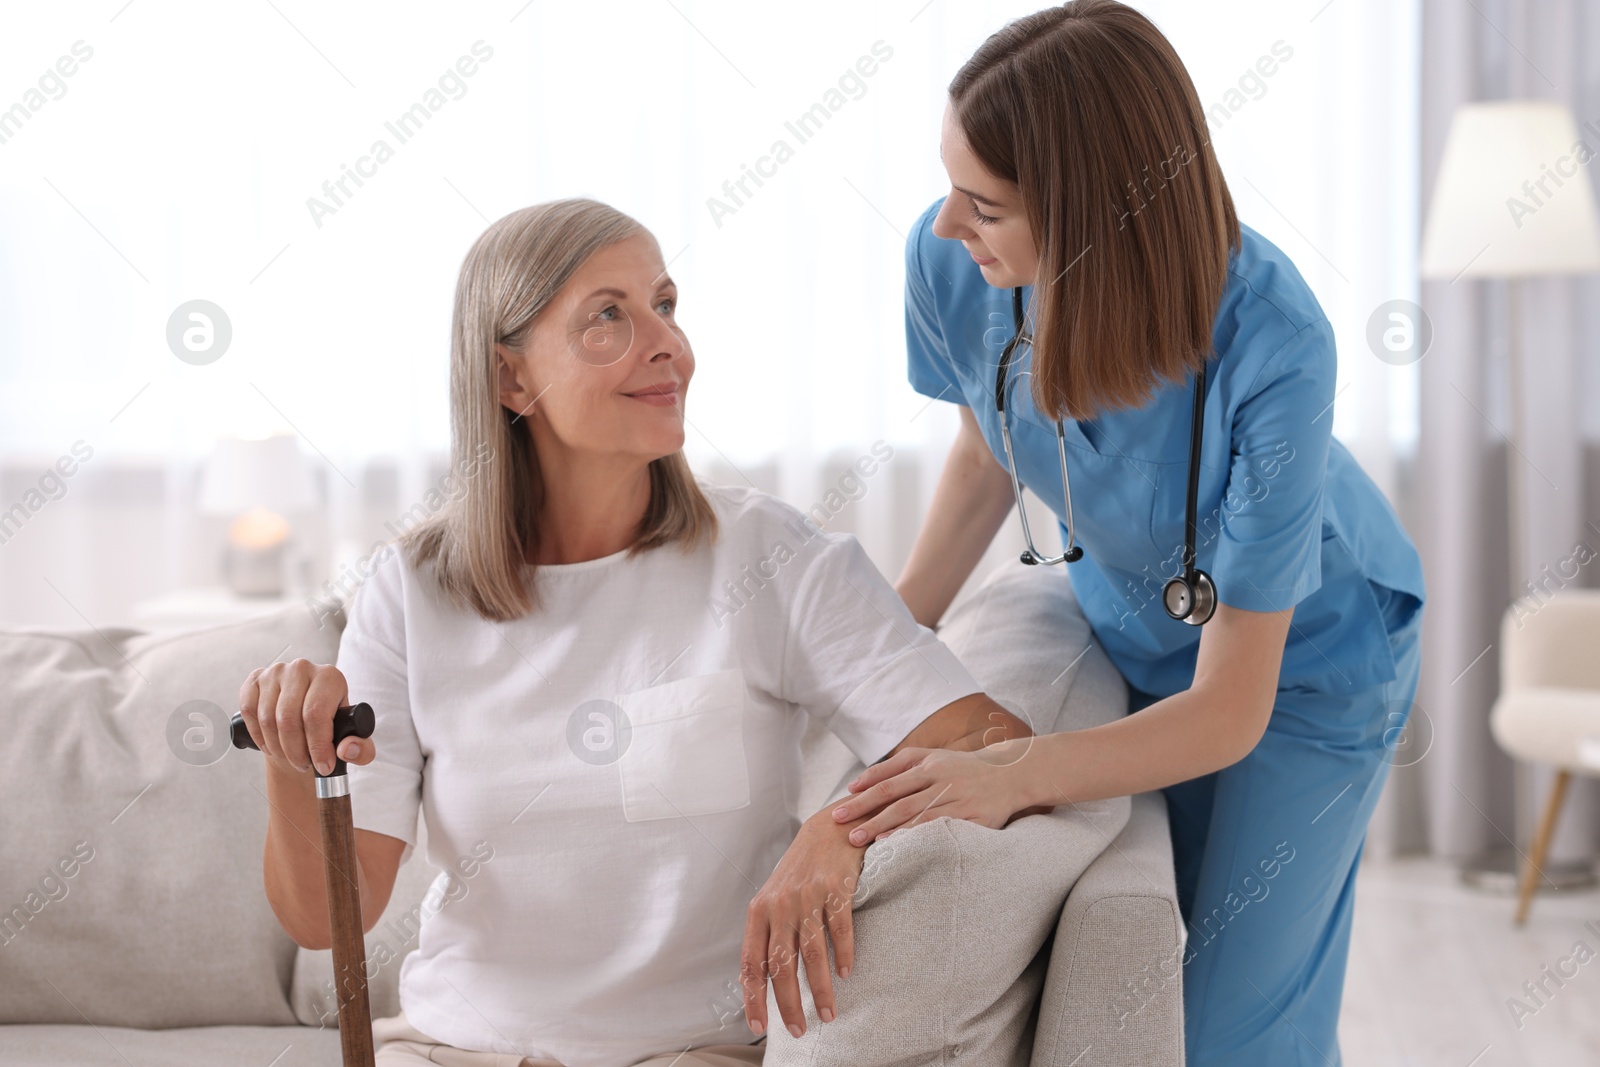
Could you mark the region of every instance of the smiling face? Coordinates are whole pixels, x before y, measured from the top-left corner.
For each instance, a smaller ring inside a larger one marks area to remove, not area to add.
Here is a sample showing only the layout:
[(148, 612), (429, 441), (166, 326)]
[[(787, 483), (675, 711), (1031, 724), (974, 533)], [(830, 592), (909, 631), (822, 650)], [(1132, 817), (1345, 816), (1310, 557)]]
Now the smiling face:
[(951, 105), (947, 104), (942, 124), (940, 154), (953, 188), (934, 219), (932, 230), (937, 237), (961, 241), (981, 269), (986, 282), (1002, 288), (1032, 285), (1038, 268), (1038, 256), (1016, 184), (996, 177), (985, 167), (971, 149)]
[(578, 455), (615, 458), (646, 463), (678, 451), (684, 443), (683, 404), (694, 366), (693, 351), (675, 319), (677, 289), (663, 265), (658, 245), (648, 233), (640, 233), (595, 251), (536, 316), (521, 353), (498, 344), (501, 405), (524, 416), (543, 462)]

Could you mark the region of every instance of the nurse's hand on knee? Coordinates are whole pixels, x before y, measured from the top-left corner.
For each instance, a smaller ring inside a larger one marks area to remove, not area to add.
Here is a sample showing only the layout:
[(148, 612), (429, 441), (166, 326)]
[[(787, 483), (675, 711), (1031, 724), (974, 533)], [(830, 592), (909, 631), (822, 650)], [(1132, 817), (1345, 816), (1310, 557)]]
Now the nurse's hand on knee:
[[(919, 773), (930, 756), (941, 750), (908, 747), (865, 769), (846, 786), (854, 796), (842, 802), (833, 809), (832, 816), (837, 822), (844, 823), (885, 812), (897, 802), (926, 788), (927, 777)], [(853, 843), (865, 843), (872, 839), (863, 833), (863, 827), (858, 827), (852, 835)]]
[(1034, 738), (1014, 738), (970, 752), (947, 749), (904, 749), (888, 759), (863, 771), (848, 787), (856, 795), (835, 806), (831, 817), (842, 823), (865, 818), (851, 833), (851, 843), (867, 844), (894, 831), (948, 816), (997, 829), (1023, 814), (1041, 810), (1031, 799), (1030, 785), (1022, 763)]

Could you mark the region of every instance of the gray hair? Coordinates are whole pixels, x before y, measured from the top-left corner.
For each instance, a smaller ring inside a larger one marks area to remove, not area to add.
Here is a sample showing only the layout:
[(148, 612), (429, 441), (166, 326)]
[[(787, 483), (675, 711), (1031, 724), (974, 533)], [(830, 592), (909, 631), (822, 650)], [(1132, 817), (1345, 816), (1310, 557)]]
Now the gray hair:
[[(533, 436), (519, 414), (507, 410), (499, 400), (497, 343), (522, 352), (536, 318), (589, 257), (600, 249), (649, 230), (628, 215), (591, 199), (569, 198), (521, 208), (492, 223), (467, 253), (458, 276), (451, 329), (452, 469), (474, 470), (480, 460), (487, 460), (444, 509), (399, 536), (417, 565), (434, 559), (440, 588), (455, 602), (494, 622), (522, 617), (538, 606), (530, 579), (539, 542), (543, 487)], [(716, 537), (716, 517), (681, 451), (650, 462), (651, 497), (629, 555), (673, 541), (687, 550)]]

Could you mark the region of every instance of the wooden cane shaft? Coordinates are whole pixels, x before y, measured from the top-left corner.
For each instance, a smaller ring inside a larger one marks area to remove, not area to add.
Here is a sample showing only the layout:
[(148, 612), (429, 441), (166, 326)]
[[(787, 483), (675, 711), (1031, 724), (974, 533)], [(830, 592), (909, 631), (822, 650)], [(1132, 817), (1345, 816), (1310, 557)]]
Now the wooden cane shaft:
[(374, 1067), (374, 1054), (365, 964), (364, 931), (362, 922), (350, 799), (348, 795), (320, 798), (318, 804), (323, 847), (332, 954), (344, 1067)]

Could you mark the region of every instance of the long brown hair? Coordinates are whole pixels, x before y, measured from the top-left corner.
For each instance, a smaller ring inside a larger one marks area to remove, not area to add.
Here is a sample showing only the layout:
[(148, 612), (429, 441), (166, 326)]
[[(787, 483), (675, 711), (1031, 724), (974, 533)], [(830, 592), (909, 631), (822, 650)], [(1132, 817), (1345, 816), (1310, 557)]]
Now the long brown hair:
[[(531, 578), (539, 541), (544, 489), (532, 434), (520, 414), (504, 408), (499, 399), (496, 343), (521, 353), (537, 316), (594, 251), (647, 230), (628, 215), (597, 201), (573, 197), (519, 209), (492, 223), (468, 251), (458, 276), (452, 320), (450, 378), (453, 470), (472, 472), (464, 478), (464, 490), (441, 511), (401, 534), (400, 544), (413, 553), (416, 564), (435, 558), (439, 585), (458, 604), (494, 622), (523, 617), (537, 606)], [(650, 498), (629, 556), (675, 541), (686, 551), (717, 536), (716, 516), (680, 450), (649, 463)]]
[(1180, 382), (1211, 355), (1214, 320), (1225, 288), (1230, 251), (1240, 248), (1240, 223), (1210, 143), (1205, 118), (1191, 79), (1170, 43), (1144, 14), (1114, 0), (1074, 0), (1011, 22), (986, 40), (948, 86), (952, 108), (972, 150), (993, 175), (1017, 185), (1040, 258), (1033, 288), (1033, 396), (1038, 409), (1051, 417), (1092, 418), (1102, 411), (1141, 406), (1162, 383)]

